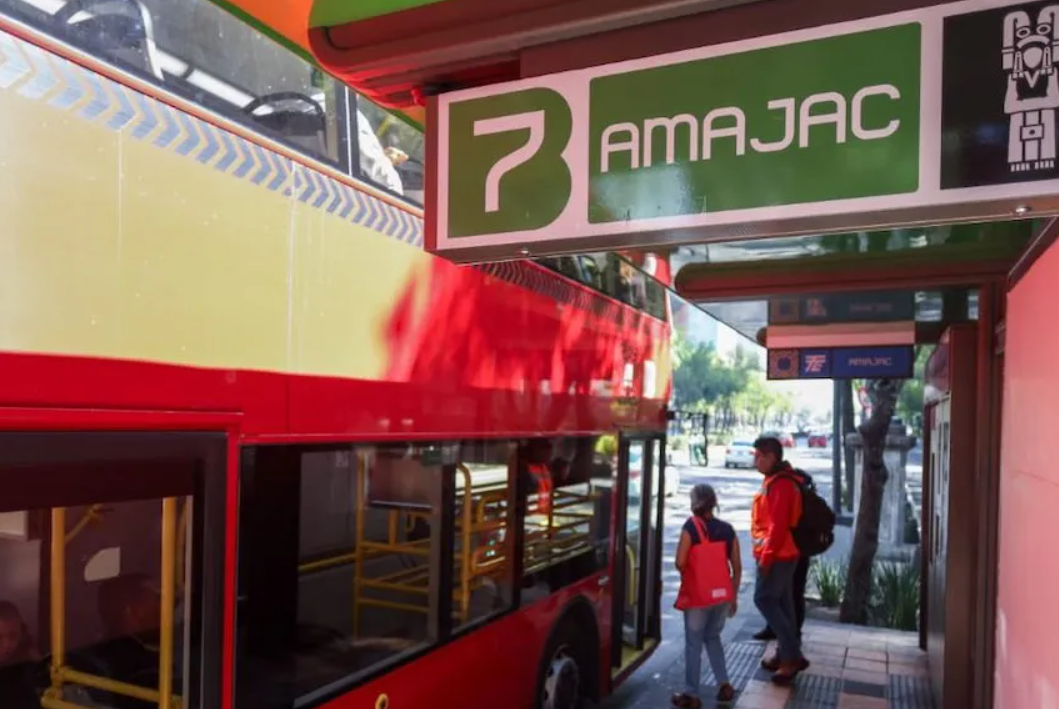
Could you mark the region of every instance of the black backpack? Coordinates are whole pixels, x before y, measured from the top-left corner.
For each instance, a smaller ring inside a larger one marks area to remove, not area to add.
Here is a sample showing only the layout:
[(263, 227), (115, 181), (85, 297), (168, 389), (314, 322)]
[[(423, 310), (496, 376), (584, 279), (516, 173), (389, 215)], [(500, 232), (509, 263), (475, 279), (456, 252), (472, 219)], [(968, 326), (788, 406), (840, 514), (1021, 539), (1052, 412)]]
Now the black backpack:
[(834, 543), (834, 529), (837, 519), (834, 512), (827, 503), (817, 492), (814, 484), (802, 482), (808, 477), (801, 471), (797, 470), (792, 474), (784, 474), (795, 483), (801, 493), (802, 503), (802, 515), (797, 525), (792, 528), (792, 533), (795, 543), (802, 555), (810, 557), (825, 553)]

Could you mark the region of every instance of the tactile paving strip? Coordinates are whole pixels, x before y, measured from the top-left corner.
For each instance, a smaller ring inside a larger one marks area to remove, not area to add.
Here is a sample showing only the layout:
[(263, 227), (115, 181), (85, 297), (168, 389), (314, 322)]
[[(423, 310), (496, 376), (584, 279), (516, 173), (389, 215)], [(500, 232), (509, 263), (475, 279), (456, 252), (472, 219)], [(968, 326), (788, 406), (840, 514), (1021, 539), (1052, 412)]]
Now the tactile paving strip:
[(891, 709), (935, 709), (929, 678), (924, 677), (917, 677), (901, 675), (890, 675), (889, 680), (889, 696)]
[[(744, 643), (734, 642), (728, 644), (725, 650), (728, 670), (731, 684), (737, 691), (741, 691), (754, 676), (764, 655), (765, 646), (761, 643)], [(707, 668), (703, 681), (704, 686), (716, 688), (717, 684), (713, 672), (709, 668), (707, 659), (704, 653), (704, 663)]]
[(837, 709), (842, 687), (842, 680), (836, 678), (805, 674), (800, 674), (797, 679), (790, 698), (785, 706), (785, 709)]

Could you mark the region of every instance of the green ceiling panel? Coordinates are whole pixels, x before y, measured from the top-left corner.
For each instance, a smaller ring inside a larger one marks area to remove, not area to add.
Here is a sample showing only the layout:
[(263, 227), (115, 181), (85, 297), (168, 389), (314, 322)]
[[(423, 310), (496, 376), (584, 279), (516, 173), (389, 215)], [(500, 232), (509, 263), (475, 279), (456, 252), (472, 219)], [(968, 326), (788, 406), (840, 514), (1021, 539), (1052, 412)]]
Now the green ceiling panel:
[(440, 2), (445, 0), (314, 0), (310, 17), (310, 27), (332, 27), (394, 13)]

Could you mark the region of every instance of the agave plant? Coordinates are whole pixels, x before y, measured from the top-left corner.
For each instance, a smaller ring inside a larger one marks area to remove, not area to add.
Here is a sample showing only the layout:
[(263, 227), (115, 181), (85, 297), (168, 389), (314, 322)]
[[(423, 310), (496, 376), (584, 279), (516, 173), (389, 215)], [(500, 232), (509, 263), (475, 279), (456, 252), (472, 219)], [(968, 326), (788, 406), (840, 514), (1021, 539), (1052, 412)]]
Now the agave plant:
[(822, 605), (829, 608), (834, 608), (840, 604), (847, 574), (846, 564), (831, 560), (815, 558), (812, 562), (810, 570), (811, 578), (819, 593)]
[(873, 576), (873, 591), (872, 614), (875, 624), (894, 629), (911, 631), (917, 629), (918, 625), (920, 594), (920, 576), (918, 564), (883, 562), (877, 564)]

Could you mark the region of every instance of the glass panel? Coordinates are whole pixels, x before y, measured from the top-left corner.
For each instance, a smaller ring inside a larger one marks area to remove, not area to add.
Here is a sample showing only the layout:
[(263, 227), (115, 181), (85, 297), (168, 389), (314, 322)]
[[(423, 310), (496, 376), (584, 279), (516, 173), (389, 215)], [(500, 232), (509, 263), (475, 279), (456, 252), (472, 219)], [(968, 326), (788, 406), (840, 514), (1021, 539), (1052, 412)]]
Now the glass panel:
[(407, 198), (415, 204), (422, 205), (424, 197), (424, 137), (422, 132), (408, 124), (396, 115), (359, 96), (356, 103), (357, 109), (358, 142), (360, 155), (360, 170), (364, 178)]
[(453, 549), (455, 568), (453, 583), (455, 625), (457, 629), (505, 610), (511, 606), (513, 595), (513, 583), (511, 559), (511, 537), (508, 533), (509, 516), (509, 474), (515, 450), (514, 444), (501, 443), (467, 444), (461, 447), (456, 472)]
[(48, 32), (124, 69), (132, 71), (213, 110), (265, 132), (314, 157), (345, 168), (340, 159), (340, 131), (337, 83), (299, 56), (207, 0), (0, 0), (0, 10), (28, 20)]
[(685, 268), (719, 267), (751, 264), (758, 268), (767, 267), (769, 262), (811, 263), (844, 262), (856, 263), (877, 261), (880, 255), (916, 253), (923, 259), (950, 258), (955, 256), (994, 255), (1017, 255), (1038, 227), (1036, 219), (1004, 222), (931, 226), (881, 231), (729, 241), (678, 248), (671, 257), (675, 273)]
[(654, 599), (659, 581), (659, 558), (661, 549), (660, 528), (660, 518), (664, 496), (661, 484), (662, 445), (660, 440), (656, 438), (649, 441), (651, 468), (651, 496), (647, 511), (648, 526), (645, 552), (643, 556), (646, 569), (642, 605), (646, 606), (644, 617), (649, 619), (649, 626), (643, 630), (647, 632), (654, 625), (655, 607)]
[(667, 289), (652, 277), (648, 276), (630, 262), (615, 253), (594, 253), (572, 256), (549, 257), (537, 259), (538, 263), (569, 278), (601, 292), (619, 301), (660, 319), (666, 319)]
[[(40, 508), (6, 513), (25, 522), (20, 533), (0, 536), (0, 698), (5, 709), (39, 709), (41, 693), (48, 688), (48, 667), (51, 660), (61, 658), (66, 681), (59, 691), (63, 700), (75, 706), (111, 709), (147, 709), (156, 705), (163, 680), (160, 671), (161, 652), (171, 653), (170, 690), (175, 697), (187, 697), (186, 650), (190, 651), (190, 602), (186, 602), (191, 558), (192, 501), (188, 497), (101, 502), (64, 508)], [(173, 616), (163, 619), (162, 595), (164, 579), (173, 579)], [(53, 605), (52, 583), (57, 587), (61, 606)], [(57, 548), (51, 541), (59, 535), (63, 538)], [(172, 565), (163, 569), (163, 557)], [(161, 633), (165, 626), (173, 635)], [(163, 544), (170, 545), (163, 556)]]
[(626, 590), (624, 595), (623, 632), (626, 642), (637, 645), (640, 628), (638, 608), (643, 590), (641, 586), (641, 572), (645, 559), (644, 551), (641, 546), (641, 531), (643, 527), (642, 510), (644, 489), (643, 485), (646, 469), (645, 451), (647, 447), (643, 441), (632, 441), (629, 445), (629, 472), (627, 482), (625, 572)]
[[(519, 447), (519, 485), (526, 499), (523, 557), (522, 605), (531, 604), (567, 586), (608, 568), (609, 564), (613, 491), (613, 475), (617, 462), (617, 443), (613, 436), (567, 439), (536, 439)], [(545, 496), (541, 483), (542, 475), (546, 480), (544, 488), (551, 486), (551, 496)]]
[(396, 445), (339, 449), (259, 448), (244, 467), (240, 538), (241, 598), (237, 704), (238, 708), (287, 706), (318, 701), (321, 697), (436, 640), (438, 564), (441, 541), (441, 500), (444, 470), (439, 446)]

